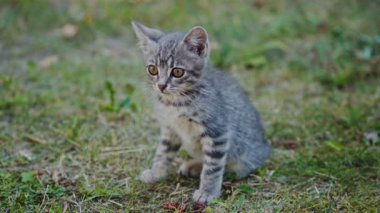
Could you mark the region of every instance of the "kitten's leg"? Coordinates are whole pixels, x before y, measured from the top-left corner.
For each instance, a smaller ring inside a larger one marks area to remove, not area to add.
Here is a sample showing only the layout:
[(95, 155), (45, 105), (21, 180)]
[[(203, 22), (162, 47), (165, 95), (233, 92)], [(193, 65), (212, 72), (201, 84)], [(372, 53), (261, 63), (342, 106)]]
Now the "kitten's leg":
[(195, 159), (191, 159), (191, 160), (185, 162), (181, 164), (181, 165), (179, 168), (177, 173), (181, 174), (179, 175), (194, 177), (198, 178), (200, 176), (202, 169), (202, 161), (200, 160)]
[(153, 183), (157, 181), (166, 177), (167, 176), (173, 160), (177, 151), (179, 150), (181, 145), (178, 137), (171, 129), (167, 127), (162, 127), (161, 132), (160, 143), (156, 151), (152, 167), (153, 168), (143, 171), (139, 177), (140, 180), (147, 183)]
[(220, 196), (223, 178), (226, 162), (228, 146), (227, 139), (223, 138), (222, 134), (216, 135), (210, 135), (210, 136), (203, 134), (201, 140), (203, 147), (204, 156), (203, 161), (203, 166), (201, 174), (200, 185), (199, 189), (194, 192), (193, 199), (198, 202), (207, 203), (212, 199)]

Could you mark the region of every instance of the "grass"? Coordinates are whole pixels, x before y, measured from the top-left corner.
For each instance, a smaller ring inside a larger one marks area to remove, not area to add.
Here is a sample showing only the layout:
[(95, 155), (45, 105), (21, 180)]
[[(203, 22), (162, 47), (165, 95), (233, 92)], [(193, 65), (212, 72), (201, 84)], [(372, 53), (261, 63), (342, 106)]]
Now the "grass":
[(166, 30), (186, 30), (195, 25), (203, 25), (210, 34), (213, 64), (227, 71), (244, 86), (262, 115), (266, 128), (267, 137), (274, 149), (271, 158), (265, 166), (246, 180), (236, 181), (226, 178), (223, 196), (204, 208), (204, 212), (378, 212), (380, 208), (380, 150), (378, 137), (380, 133), (380, 26), (379, 3), (372, 1), (276, 1), (272, 0), (238, 1), (76, 1), (69, 2), (36, 0), (5, 0), (0, 3), (0, 177), (0, 210), (4, 212), (121, 211), (131, 212), (138, 211), (195, 211), (190, 197), (199, 184), (198, 180), (181, 178), (174, 175), (155, 185), (145, 185), (135, 179), (139, 172), (150, 166), (157, 141), (159, 127), (153, 116), (146, 86), (142, 60), (130, 24), (131, 19)]

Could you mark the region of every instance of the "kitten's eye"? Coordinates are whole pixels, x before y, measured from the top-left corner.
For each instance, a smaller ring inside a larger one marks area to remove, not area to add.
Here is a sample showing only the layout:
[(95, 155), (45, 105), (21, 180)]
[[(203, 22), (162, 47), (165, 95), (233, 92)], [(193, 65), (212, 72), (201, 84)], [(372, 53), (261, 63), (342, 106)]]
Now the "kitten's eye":
[(171, 74), (173, 76), (177, 78), (179, 78), (183, 76), (184, 74), (184, 70), (180, 68), (173, 68)]
[(152, 65), (149, 65), (147, 68), (148, 72), (152, 75), (157, 75), (158, 74), (158, 70), (156, 66)]

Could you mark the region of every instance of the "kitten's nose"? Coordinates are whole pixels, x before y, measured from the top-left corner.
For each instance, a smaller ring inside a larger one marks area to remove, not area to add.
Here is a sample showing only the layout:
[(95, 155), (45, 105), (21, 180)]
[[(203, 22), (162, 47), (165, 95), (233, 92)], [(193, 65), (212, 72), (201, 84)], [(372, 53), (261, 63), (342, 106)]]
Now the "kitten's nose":
[(159, 88), (161, 92), (163, 92), (167, 86), (166, 84), (158, 84), (158, 88)]

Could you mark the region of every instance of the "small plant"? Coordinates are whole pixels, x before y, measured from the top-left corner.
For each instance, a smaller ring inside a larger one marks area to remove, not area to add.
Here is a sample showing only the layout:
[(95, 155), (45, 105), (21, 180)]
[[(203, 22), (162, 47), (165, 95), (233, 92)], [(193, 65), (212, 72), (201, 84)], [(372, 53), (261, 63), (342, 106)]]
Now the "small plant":
[(110, 81), (106, 81), (105, 84), (105, 88), (107, 92), (109, 101), (107, 105), (103, 106), (102, 109), (107, 111), (119, 113), (123, 108), (127, 108), (131, 110), (132, 112), (136, 112), (137, 110), (137, 105), (133, 102), (131, 98), (135, 90), (133, 85), (129, 84), (126, 84), (125, 87), (124, 91), (127, 97), (122, 100), (123, 101), (118, 102), (116, 99), (116, 92), (113, 85)]

